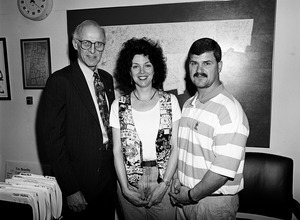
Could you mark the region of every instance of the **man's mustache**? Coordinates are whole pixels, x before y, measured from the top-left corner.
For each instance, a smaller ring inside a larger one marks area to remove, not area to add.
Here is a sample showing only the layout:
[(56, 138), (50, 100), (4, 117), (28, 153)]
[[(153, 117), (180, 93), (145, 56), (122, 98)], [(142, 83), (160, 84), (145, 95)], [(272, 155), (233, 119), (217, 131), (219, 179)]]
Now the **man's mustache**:
[(197, 77), (202, 76), (203, 77), (207, 77), (207, 74), (206, 73), (202, 73), (196, 72), (193, 76), (193, 77)]

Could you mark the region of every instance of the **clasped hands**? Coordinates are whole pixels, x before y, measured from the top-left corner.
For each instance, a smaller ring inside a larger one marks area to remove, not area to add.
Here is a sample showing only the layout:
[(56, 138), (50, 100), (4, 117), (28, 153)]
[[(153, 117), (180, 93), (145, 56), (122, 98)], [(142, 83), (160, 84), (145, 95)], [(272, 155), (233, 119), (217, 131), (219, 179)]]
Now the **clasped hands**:
[(161, 202), (166, 192), (168, 187), (163, 182), (159, 184), (158, 184), (146, 198), (146, 196), (141, 194), (139, 190), (135, 187), (129, 184), (128, 185), (127, 189), (123, 190), (123, 193), (127, 200), (137, 207), (144, 207), (149, 208), (158, 204)]
[(190, 200), (188, 195), (189, 187), (183, 186), (181, 185), (178, 179), (173, 179), (170, 192), (169, 193), (170, 199), (172, 204), (177, 206), (182, 207), (182, 206), (192, 204)]

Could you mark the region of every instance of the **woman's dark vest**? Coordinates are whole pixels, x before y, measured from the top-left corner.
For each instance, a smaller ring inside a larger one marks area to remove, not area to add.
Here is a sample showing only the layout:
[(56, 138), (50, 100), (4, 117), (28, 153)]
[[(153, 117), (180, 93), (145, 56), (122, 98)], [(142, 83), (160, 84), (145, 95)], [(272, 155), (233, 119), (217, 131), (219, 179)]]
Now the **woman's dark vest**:
[[(120, 126), (121, 146), (123, 154), (124, 162), (129, 183), (135, 186), (143, 174), (143, 168), (140, 163), (143, 161), (142, 148), (142, 143), (138, 136), (134, 123), (132, 113), (132, 109), (130, 95), (128, 95), (119, 97), (119, 116)], [(156, 150), (158, 171), (158, 182), (162, 181), (164, 173), (167, 167), (168, 160), (170, 156), (171, 148), (172, 124), (172, 110), (171, 95), (163, 91), (159, 91), (160, 117), (160, 121), (158, 133), (156, 140)]]

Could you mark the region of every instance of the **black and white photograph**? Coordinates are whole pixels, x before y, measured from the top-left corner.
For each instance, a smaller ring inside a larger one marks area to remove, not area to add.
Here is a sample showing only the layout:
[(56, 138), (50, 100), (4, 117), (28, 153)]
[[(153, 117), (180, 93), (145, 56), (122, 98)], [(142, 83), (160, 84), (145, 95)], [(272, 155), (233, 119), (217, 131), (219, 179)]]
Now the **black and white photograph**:
[(300, 144), (298, 139), (300, 120), (300, 0), (294, 0), (37, 0), (0, 1), (0, 219), (57, 220), (79, 220), (94, 219), (117, 220), (190, 220), (206, 219), (217, 220), (300, 220)]

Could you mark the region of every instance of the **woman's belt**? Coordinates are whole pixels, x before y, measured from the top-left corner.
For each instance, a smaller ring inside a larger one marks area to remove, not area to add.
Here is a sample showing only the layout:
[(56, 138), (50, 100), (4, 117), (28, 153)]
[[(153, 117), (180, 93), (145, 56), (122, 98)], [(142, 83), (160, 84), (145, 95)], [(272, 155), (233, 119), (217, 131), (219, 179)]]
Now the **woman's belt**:
[(142, 167), (153, 167), (157, 166), (157, 164), (156, 160), (153, 160), (149, 161), (142, 161), (141, 164)]

